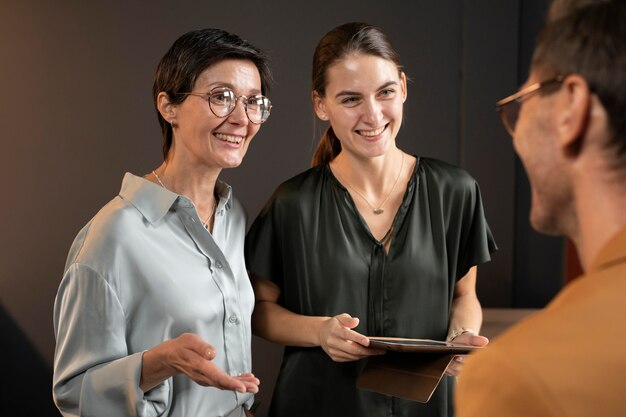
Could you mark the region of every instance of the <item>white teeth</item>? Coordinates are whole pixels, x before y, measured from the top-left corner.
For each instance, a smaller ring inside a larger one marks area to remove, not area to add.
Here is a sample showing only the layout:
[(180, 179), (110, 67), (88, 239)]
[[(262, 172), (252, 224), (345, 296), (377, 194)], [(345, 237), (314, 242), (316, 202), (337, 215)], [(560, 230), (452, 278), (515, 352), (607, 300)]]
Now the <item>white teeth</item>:
[(363, 136), (369, 137), (373, 137), (378, 135), (382, 133), (385, 129), (385, 126), (384, 126), (378, 129), (368, 131), (362, 130), (357, 131)]
[(221, 140), (223, 140), (232, 143), (240, 143), (243, 139), (243, 137), (239, 136), (231, 135), (220, 133), (215, 133), (214, 136)]

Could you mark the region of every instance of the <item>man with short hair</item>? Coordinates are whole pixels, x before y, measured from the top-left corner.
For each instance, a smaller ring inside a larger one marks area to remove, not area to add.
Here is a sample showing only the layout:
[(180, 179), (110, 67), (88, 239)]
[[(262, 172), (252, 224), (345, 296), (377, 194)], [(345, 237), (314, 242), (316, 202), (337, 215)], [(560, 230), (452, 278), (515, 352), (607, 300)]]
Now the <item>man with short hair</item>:
[(513, 137), (513, 144), (527, 171), (532, 190), (531, 224), (542, 233), (567, 235), (575, 244), (585, 273), (564, 288), (545, 309), (507, 331), (489, 346), (469, 358), (459, 379), (457, 395), (457, 417), (574, 416), (626, 416), (624, 379), (626, 375), (626, 0), (572, 2), (569, 6), (560, 1), (552, 7), (549, 21), (538, 39), (528, 80), (518, 92), (497, 103), (504, 125)]

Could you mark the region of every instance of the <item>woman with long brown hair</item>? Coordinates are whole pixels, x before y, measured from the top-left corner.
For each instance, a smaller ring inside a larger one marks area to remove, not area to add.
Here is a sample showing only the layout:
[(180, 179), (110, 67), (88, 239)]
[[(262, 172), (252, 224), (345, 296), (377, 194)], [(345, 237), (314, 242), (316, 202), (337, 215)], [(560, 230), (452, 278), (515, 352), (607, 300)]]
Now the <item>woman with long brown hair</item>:
[[(249, 230), (246, 240), (246, 260), (257, 299), (253, 319), (253, 332), (286, 348), (270, 411), (270, 416), (447, 416), (452, 408), (450, 382), (442, 381), (428, 404), (421, 404), (357, 389), (356, 380), (368, 356), (383, 353), (369, 347), (369, 335), (453, 340), (459, 343), (485, 345), (488, 339), (477, 335), (483, 318), (475, 291), (476, 265), (488, 261), (496, 247), (484, 217), (478, 185), (464, 170), (437, 160), (409, 155), (397, 147), (396, 138), (402, 126), (403, 104), (407, 97), (406, 78), (397, 54), (381, 30), (365, 23), (349, 23), (333, 29), (320, 40), (313, 58), (313, 105), (316, 116), (330, 124), (313, 158), (313, 168), (281, 184)], [(452, 366), (449, 373), (456, 374), (459, 366)]]

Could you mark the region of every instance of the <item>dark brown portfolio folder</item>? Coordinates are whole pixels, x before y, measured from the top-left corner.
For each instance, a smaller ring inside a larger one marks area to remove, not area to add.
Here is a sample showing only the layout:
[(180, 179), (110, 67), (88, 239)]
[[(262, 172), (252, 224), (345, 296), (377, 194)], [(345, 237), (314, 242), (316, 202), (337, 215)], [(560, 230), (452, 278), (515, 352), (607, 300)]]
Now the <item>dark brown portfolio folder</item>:
[(429, 400), (444, 374), (450, 362), (456, 355), (469, 353), (477, 347), (461, 345), (440, 341), (421, 339), (413, 339), (370, 337), (370, 346), (390, 350), (384, 355), (371, 357), (357, 381), (358, 388), (377, 392), (424, 403)]

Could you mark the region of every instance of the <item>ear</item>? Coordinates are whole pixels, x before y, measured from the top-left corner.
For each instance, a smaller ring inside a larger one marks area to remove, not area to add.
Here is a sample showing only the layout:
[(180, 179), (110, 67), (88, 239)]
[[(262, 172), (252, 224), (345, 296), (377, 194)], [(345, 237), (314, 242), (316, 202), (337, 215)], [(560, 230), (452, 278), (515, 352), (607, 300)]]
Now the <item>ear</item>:
[(319, 95), (317, 91), (313, 91), (312, 94), (313, 109), (319, 119), (326, 121), (328, 120), (328, 116), (326, 112), (326, 106), (325, 106), (323, 98)]
[(164, 92), (160, 92), (157, 97), (157, 108), (162, 117), (169, 123), (176, 119), (176, 115), (178, 106), (170, 102), (168, 94)]
[(408, 92), (407, 87), (407, 80), (406, 76), (404, 72), (400, 72), (400, 80), (402, 96), (402, 100), (403, 104), (406, 101)]
[(585, 79), (578, 75), (569, 75), (563, 82), (561, 95), (558, 100), (558, 107), (557, 126), (561, 147), (569, 152), (577, 152), (588, 128), (589, 116), (592, 95), (588, 85)]

